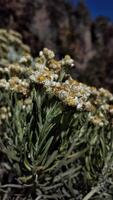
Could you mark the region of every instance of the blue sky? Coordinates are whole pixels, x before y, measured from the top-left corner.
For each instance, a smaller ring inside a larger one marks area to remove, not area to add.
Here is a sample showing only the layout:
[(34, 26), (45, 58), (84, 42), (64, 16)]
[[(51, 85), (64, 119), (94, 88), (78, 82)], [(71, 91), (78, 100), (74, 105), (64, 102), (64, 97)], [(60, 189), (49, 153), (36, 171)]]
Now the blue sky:
[[(83, 0), (87, 3), (86, 4), (90, 10), (92, 17), (94, 17), (94, 18), (101, 15), (101, 16), (105, 16), (109, 17), (113, 22), (113, 0)], [(78, 1), (79, 0), (71, 0), (75, 5)]]

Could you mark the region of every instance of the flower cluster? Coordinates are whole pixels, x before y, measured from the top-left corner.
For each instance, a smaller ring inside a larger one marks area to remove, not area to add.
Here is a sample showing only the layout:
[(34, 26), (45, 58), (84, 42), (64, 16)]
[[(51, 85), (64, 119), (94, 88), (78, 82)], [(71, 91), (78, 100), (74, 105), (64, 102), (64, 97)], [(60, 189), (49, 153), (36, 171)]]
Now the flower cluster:
[[(30, 76), (30, 80), (31, 80), (38, 84), (40, 83), (43, 84), (43, 85), (47, 92), (49, 92), (56, 96), (65, 104), (69, 106), (74, 107), (79, 111), (85, 111), (89, 112), (88, 116), (89, 120), (90, 121), (94, 124), (99, 124), (100, 126), (107, 125), (109, 122), (106, 118), (107, 113), (111, 112), (111, 105), (109, 105), (109, 102), (113, 102), (113, 95), (108, 91), (102, 88), (101, 87), (98, 91), (95, 87), (90, 87), (73, 79), (68, 75), (67, 77), (66, 73), (64, 77), (64, 81), (60, 81), (60, 75), (62, 74), (58, 73), (67, 65), (71, 67), (73, 64), (73, 60), (68, 56), (66, 56), (63, 60), (59, 61), (55, 61), (51, 55), (53, 55), (49, 49), (47, 54), (47, 48), (46, 50), (46, 56), (45, 54), (45, 50), (40, 54), (40, 58), (38, 58), (38, 61), (43, 60), (44, 61), (43, 66), (40, 70), (32, 72), (34, 73)], [(37, 66), (38, 66), (38, 62), (37, 61)], [(56, 62), (56, 65), (53, 64)], [(40, 63), (39, 61), (39, 65), (40, 67)]]
[(11, 117), (11, 113), (10, 108), (9, 106), (5, 107), (7, 106), (1, 106), (0, 109), (0, 125), (6, 120), (10, 117)]
[(1, 80), (0, 78), (0, 89), (7, 90), (9, 89), (9, 83), (6, 79), (2, 78)]
[[(0, 88), (5, 88), (3, 89), (14, 91), (14, 92), (23, 94), (27, 99), (30, 92), (30, 87), (31, 83), (40, 84), (45, 88), (46, 92), (56, 96), (64, 104), (71, 107), (75, 107), (77, 111), (84, 111), (88, 112), (88, 120), (94, 124), (102, 126), (108, 124), (109, 122), (107, 115), (113, 115), (113, 106), (111, 102), (113, 102), (113, 95), (108, 91), (102, 88), (98, 90), (94, 87), (90, 87), (76, 80), (72, 79), (70, 75), (65, 72), (66, 68), (73, 66), (74, 62), (67, 54), (61, 61), (55, 60), (55, 56), (53, 52), (45, 48), (44, 50), (39, 53), (39, 57), (33, 59), (29, 53), (25, 54), (18, 62), (7, 65), (5, 68), (0, 68), (0, 71), (2, 79), (0, 81)], [(3, 74), (7, 74), (7, 81), (4, 77), (6, 76)]]
[(29, 83), (25, 80), (26, 79), (22, 80), (17, 77), (11, 77), (13, 78), (9, 79), (10, 89), (18, 93), (22, 93), (23, 95), (27, 95), (27, 94), (29, 90)]
[(25, 53), (30, 53), (30, 50), (28, 46), (24, 44), (23, 45), (22, 38), (22, 37), (18, 32), (11, 30), (8, 31), (4, 29), (0, 29), (0, 60), (1, 58), (0, 64), (4, 64), (5, 65), (7, 63), (16, 61), (20, 59), (22, 55), (27, 54)]

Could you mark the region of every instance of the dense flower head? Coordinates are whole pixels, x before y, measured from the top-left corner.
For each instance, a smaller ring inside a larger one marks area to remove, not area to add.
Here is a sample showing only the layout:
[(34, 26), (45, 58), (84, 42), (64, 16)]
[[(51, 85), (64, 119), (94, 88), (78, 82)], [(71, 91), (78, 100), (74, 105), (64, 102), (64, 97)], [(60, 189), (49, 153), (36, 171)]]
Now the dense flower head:
[(24, 79), (22, 80), (17, 77), (11, 77), (13, 78), (9, 79), (10, 89), (17, 92), (18, 93), (23, 93), (21, 94), (26, 95), (28, 93), (29, 87), (29, 83)]
[[(109, 120), (106, 118), (107, 114), (111, 115), (113, 113), (112, 109), (113, 95), (108, 91), (102, 88), (98, 90), (94, 87), (90, 87), (78, 81), (73, 79), (70, 75), (66, 73), (65, 69), (73, 66), (73, 60), (67, 55), (63, 59), (59, 61), (55, 59), (54, 52), (45, 48), (39, 53), (39, 57), (33, 59), (31, 55), (25, 53), (23, 57), (20, 58), (18, 62), (14, 62), (11, 64), (7, 64), (4, 68), (0, 66), (0, 77), (1, 75), (0, 84), (0, 88), (4, 88), (6, 90), (10, 90), (15, 92), (20, 93), (28, 98), (30, 91), (30, 87), (33, 83), (37, 85), (41, 84), (48, 94), (50, 93), (58, 98), (63, 104), (74, 108), (78, 111), (84, 111), (88, 112), (88, 120), (94, 124), (102, 126), (106, 124), (107, 125)], [(9, 76), (5, 79), (5, 73)], [(109, 104), (110, 101), (110, 106)]]

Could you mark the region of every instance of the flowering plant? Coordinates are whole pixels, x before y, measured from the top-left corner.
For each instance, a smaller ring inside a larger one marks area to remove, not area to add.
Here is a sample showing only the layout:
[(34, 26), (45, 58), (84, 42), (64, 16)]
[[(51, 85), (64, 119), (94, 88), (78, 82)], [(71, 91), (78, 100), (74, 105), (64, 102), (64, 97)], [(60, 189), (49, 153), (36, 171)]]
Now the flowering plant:
[[(34, 58), (24, 49), (23, 55), (19, 58), (11, 61), (8, 57), (4, 65), (0, 65), (0, 126), (0, 146), (1, 160), (0, 169), (2, 173), (1, 179), (0, 192), (2, 197), (9, 196), (16, 200), (16, 189), (23, 189), (20, 192), (20, 199), (51, 199), (70, 199), (87, 200), (96, 196), (100, 198), (105, 198), (101, 192), (105, 189), (105, 193), (112, 196), (106, 185), (112, 186), (112, 165), (113, 137), (113, 95), (108, 91), (102, 88), (98, 90), (94, 87), (90, 87), (73, 79), (67, 72), (69, 67), (73, 67), (74, 63), (70, 56), (66, 56), (60, 61), (55, 59), (54, 52), (45, 48), (40, 52), (38, 57)], [(3, 177), (8, 177), (5, 181)], [(14, 31), (10, 33), (14, 35)]]

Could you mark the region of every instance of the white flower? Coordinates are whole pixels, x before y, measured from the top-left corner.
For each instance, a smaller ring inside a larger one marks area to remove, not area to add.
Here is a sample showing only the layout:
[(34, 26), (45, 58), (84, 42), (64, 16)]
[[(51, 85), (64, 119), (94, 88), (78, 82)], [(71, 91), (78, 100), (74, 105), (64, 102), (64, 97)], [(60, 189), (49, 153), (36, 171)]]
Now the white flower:
[(77, 109), (80, 110), (83, 108), (83, 104), (82, 103), (78, 103), (77, 105)]
[(61, 90), (60, 92), (59, 90), (58, 97), (63, 100), (64, 99), (67, 97), (68, 97), (69, 93), (68, 95), (68, 92), (64, 91)]
[(58, 75), (56, 74), (54, 74), (54, 80), (57, 80), (58, 79)]
[(10, 70), (6, 67), (4, 68), (4, 72), (9, 74)]
[(23, 63), (27, 62), (27, 58), (25, 57), (21, 57), (19, 61), (19, 63)]
[(7, 91), (9, 88), (9, 81), (8, 83), (5, 79), (1, 79), (0, 82), (0, 88), (5, 88)]
[(36, 63), (35, 66), (36, 69), (40, 72), (44, 71), (45, 65), (45, 63)]
[(51, 86), (53, 82), (49, 80), (46, 80), (44, 84), (46, 86)]
[(39, 56), (43, 56), (44, 55), (42, 50), (41, 52), (40, 50), (39, 55)]

